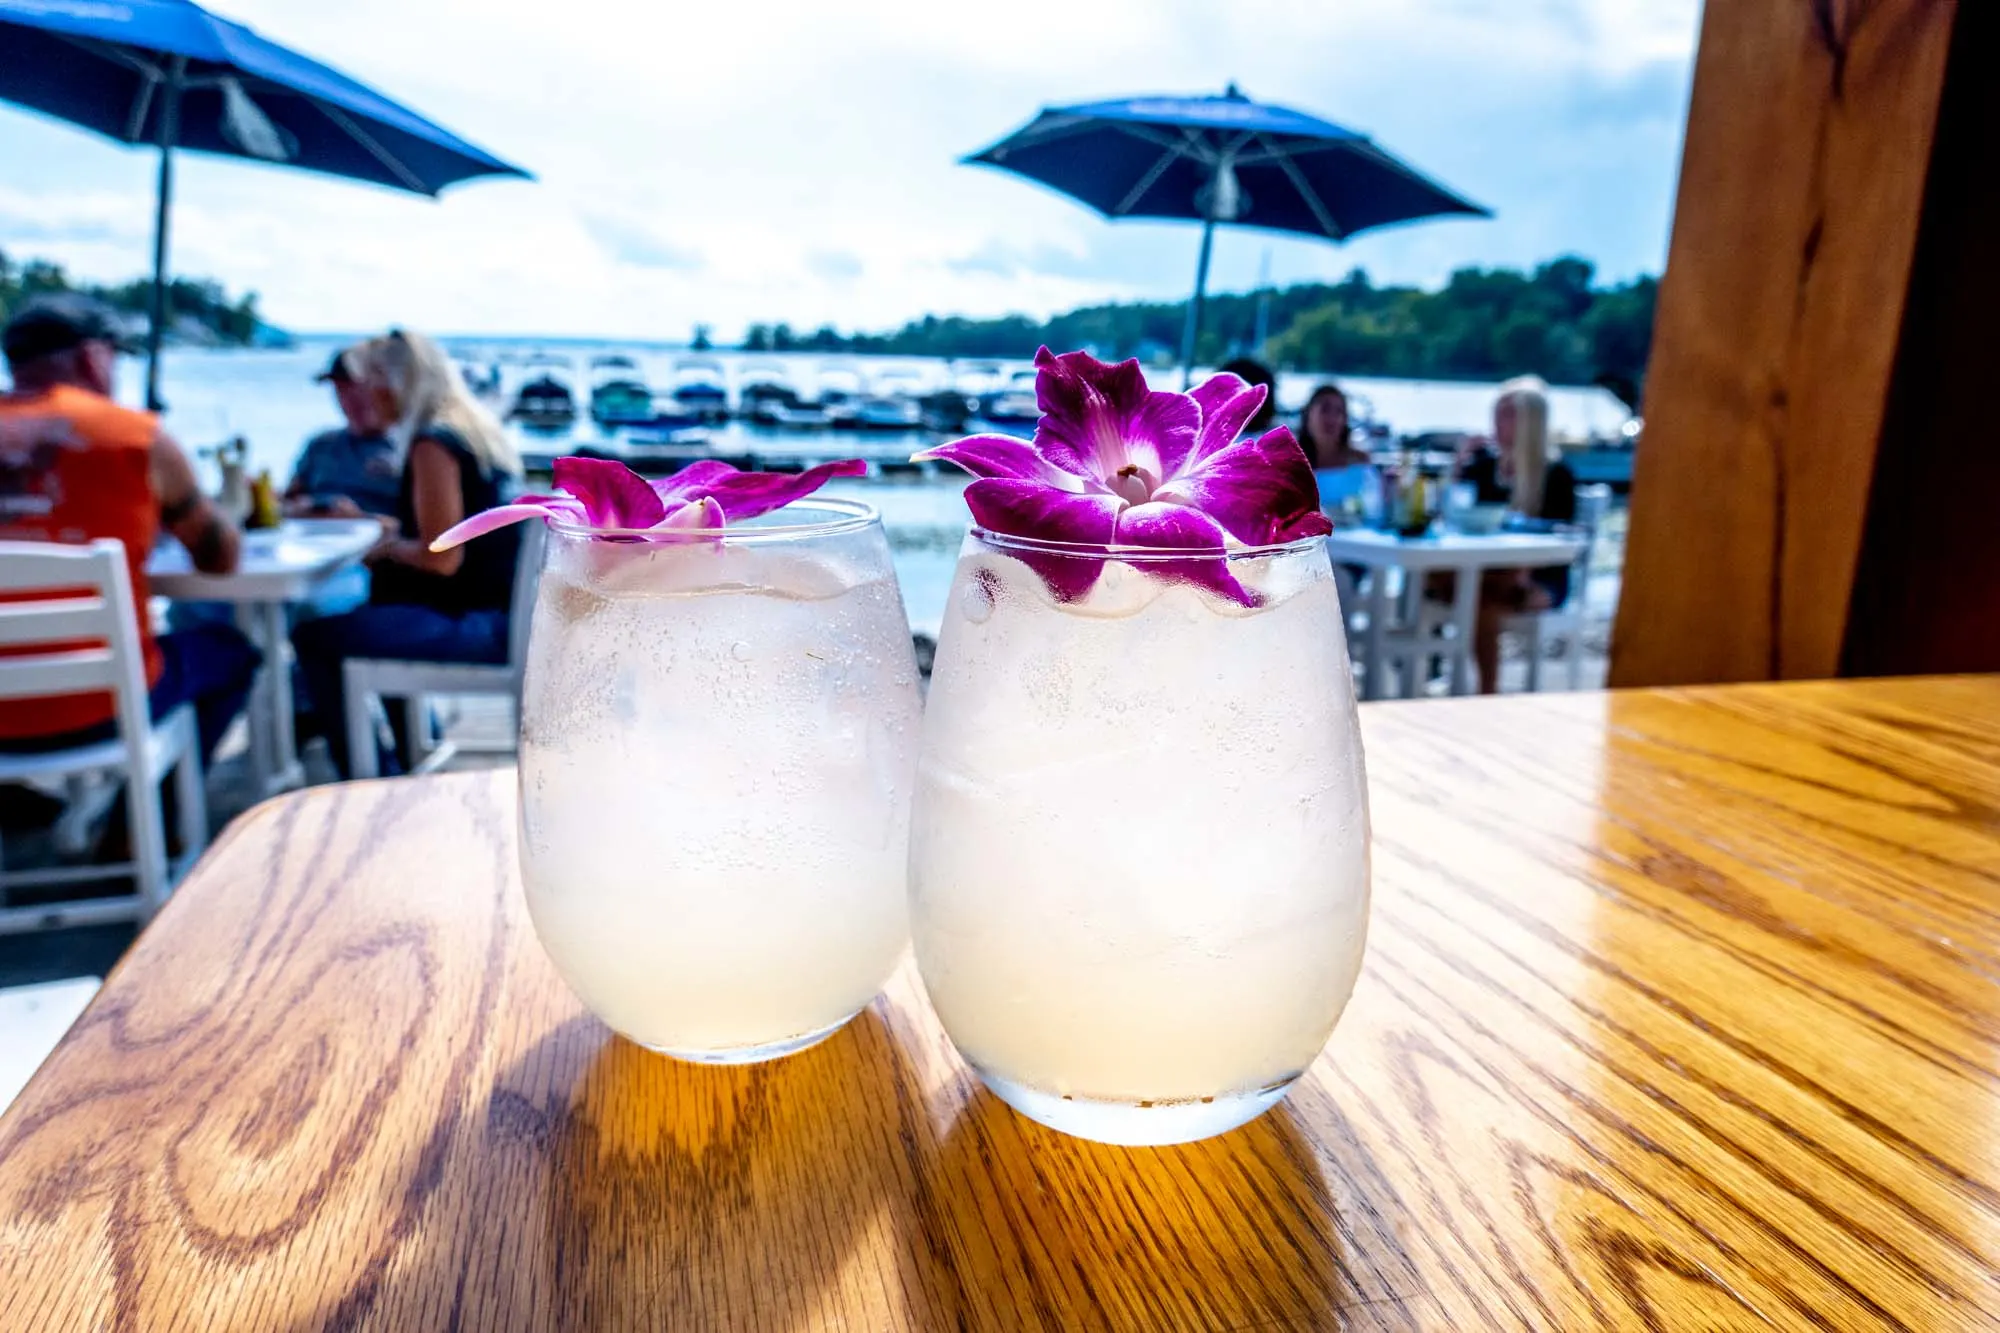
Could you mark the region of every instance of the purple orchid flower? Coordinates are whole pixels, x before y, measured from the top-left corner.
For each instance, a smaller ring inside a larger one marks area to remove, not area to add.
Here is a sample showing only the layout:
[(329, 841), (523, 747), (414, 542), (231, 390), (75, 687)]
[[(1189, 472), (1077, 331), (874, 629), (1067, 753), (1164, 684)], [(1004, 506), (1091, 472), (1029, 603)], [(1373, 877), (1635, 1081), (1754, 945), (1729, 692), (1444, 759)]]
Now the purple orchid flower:
[[(1040, 421), (1032, 441), (998, 435), (971, 436), (914, 455), (954, 463), (974, 476), (964, 495), (978, 526), (997, 535), (1089, 548), (1142, 548), (1189, 553), (1190, 559), (1146, 563), (1143, 567), (1202, 586), (1249, 607), (1261, 600), (1230, 573), (1225, 555), (1232, 548), (1276, 545), (1330, 533), (1309, 461), (1288, 428), (1279, 427), (1253, 440), (1236, 437), (1267, 399), (1267, 390), (1227, 373), (1216, 375), (1186, 394), (1150, 390), (1136, 360), (1110, 365), (1080, 351), (1057, 356), (1044, 347), (1035, 356)], [(1103, 560), (1053, 554), (1029, 560), (1061, 601), (1077, 600), (1091, 590), (1101, 572)]]
[(729, 524), (770, 512), (812, 494), (833, 477), (864, 475), (867, 465), (860, 459), (838, 460), (795, 474), (745, 472), (718, 460), (700, 460), (663, 479), (649, 481), (615, 460), (568, 457), (556, 459), (552, 469), (559, 494), (526, 496), (468, 517), (441, 535), (432, 545), (434, 551), (444, 551), (501, 527), (535, 517), (578, 527), (615, 532), (626, 537), (655, 533), (663, 540), (685, 533), (713, 533)]

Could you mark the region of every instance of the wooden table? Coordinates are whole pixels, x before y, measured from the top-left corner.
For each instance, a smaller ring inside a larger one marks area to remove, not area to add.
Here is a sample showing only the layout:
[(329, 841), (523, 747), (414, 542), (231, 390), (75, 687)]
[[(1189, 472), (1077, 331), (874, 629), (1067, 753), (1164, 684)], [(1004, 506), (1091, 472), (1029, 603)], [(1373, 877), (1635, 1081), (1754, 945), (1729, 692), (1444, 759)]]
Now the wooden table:
[(515, 881), (510, 773), (321, 788), (265, 805), (233, 827), (145, 935), (0, 1125), (0, 1324), (10, 1329), (850, 1328), (1959, 1329), (2000, 1323), (2000, 678), (1390, 703), (1364, 709), (1377, 834), (1377, 906), (1364, 982), (1326, 1054), (1280, 1110), (1225, 1138), (1174, 1150), (1114, 1150), (1065, 1139), (1026, 1123), (967, 1081), (907, 970), (849, 1031), (795, 1059), (748, 1071), (678, 1065), (611, 1038), (560, 985), (531, 935)]
[(225, 576), (196, 571), (187, 552), (175, 542), (164, 543), (149, 561), (147, 573), (152, 592), (175, 600), (219, 602), (233, 605), (239, 626), (266, 658), (248, 706), (252, 776), (258, 792), (265, 795), (303, 785), (304, 776), (295, 745), (287, 607), (306, 601), (333, 576), (354, 566), (381, 537), (383, 528), (373, 519), (286, 519), (279, 528), (244, 532), (240, 567)]

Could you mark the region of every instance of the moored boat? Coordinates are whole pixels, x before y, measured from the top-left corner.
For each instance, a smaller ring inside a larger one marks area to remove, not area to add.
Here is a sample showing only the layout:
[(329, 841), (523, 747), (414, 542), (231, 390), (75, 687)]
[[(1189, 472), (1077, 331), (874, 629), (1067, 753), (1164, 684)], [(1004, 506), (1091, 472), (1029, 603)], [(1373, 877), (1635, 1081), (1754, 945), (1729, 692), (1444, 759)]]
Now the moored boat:
[(985, 395), (978, 405), (977, 415), (987, 422), (998, 425), (1034, 424), (1041, 416), (1035, 388), (1035, 371), (1022, 370), (1014, 373), (1002, 387)]
[(533, 430), (559, 430), (574, 424), (578, 414), (577, 399), (569, 380), (572, 367), (567, 359), (547, 354), (534, 354), (524, 363), (531, 374), (517, 389), (508, 413), (509, 418)]
[(729, 414), (728, 396), (723, 367), (717, 360), (705, 357), (688, 357), (676, 362), (673, 368), (673, 380), (667, 396), (677, 407), (706, 421), (715, 422), (726, 420)]
[(811, 405), (821, 413), (829, 425), (850, 427), (856, 424), (860, 405), (865, 396), (865, 388), (860, 374), (852, 368), (838, 364), (821, 367), (818, 373), (815, 395)]
[(854, 423), (859, 428), (873, 430), (907, 430), (919, 428), (923, 423), (924, 386), (921, 378), (913, 371), (892, 368), (881, 372), (856, 407)]
[(813, 416), (817, 425), (824, 419), (815, 413), (806, 413), (797, 387), (782, 366), (775, 362), (755, 362), (744, 366), (739, 373), (738, 415), (755, 424), (769, 426), (788, 426), (807, 423), (795, 420), (803, 415)]
[(629, 357), (620, 354), (595, 357), (591, 364), (593, 379), (589, 402), (589, 413), (595, 423), (606, 429), (651, 423), (655, 417), (654, 394), (636, 363)]

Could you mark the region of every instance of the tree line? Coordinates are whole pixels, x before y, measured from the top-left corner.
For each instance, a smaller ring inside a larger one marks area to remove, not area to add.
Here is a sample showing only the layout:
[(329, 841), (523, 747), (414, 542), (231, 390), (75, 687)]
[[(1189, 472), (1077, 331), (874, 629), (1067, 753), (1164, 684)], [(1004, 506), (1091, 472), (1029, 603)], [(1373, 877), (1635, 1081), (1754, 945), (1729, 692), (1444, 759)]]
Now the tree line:
[[(150, 278), (110, 286), (73, 282), (59, 264), (35, 259), (16, 261), (0, 250), (0, 321), (29, 299), (42, 294), (76, 292), (91, 295), (141, 322), (149, 315), (152, 293)], [(175, 277), (168, 284), (169, 309), (176, 327), (194, 326), (206, 339), (222, 345), (241, 346), (255, 342), (263, 325), (257, 310), (257, 296), (254, 292), (232, 300), (220, 283), (202, 279)]]
[[(1275, 291), (1211, 295), (1205, 305), (1197, 358), (1212, 364), (1234, 355), (1258, 353), (1279, 368), (1344, 375), (1493, 380), (1530, 372), (1558, 384), (1602, 383), (1635, 403), (1650, 348), (1657, 280), (1651, 277), (1599, 286), (1590, 261), (1566, 255), (1525, 271), (1503, 268), (1458, 270), (1436, 291), (1401, 285), (1376, 286), (1358, 267), (1336, 284), (1299, 284)], [(927, 315), (889, 333), (843, 335), (830, 325), (805, 333), (782, 323), (750, 325), (743, 350), (871, 353), (969, 358), (1021, 358), (1045, 344), (1058, 349), (1092, 348), (1099, 356), (1165, 362), (1177, 355), (1186, 314), (1186, 302), (1127, 302), (1087, 306), (1040, 321), (1021, 314), (989, 319)]]

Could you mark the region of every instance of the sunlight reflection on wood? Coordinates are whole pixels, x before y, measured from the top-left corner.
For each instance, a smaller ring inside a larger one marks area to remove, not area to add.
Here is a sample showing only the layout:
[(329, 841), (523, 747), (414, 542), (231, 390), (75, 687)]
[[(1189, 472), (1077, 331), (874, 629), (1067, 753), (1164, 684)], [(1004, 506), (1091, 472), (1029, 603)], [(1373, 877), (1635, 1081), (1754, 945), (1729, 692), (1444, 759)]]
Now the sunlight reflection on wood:
[(1377, 837), (1377, 914), (1363, 983), (1327, 1051), (1279, 1110), (1225, 1137), (1172, 1150), (1120, 1150), (1064, 1138), (1025, 1122), (978, 1088), (948, 1047), (907, 965), (863, 1017), (820, 1047), (769, 1067), (701, 1068), (670, 1063), (610, 1035), (562, 986), (528, 930), (514, 869), (512, 776), (504, 772), (321, 789), (265, 806), (234, 828), (135, 949), (0, 1126), (0, 1327), (36, 1329), (776, 1328), (972, 1329), (1968, 1328), (2000, 1320), (2000, 691), (1992, 679), (1818, 684), (1390, 704), (1363, 709)]

